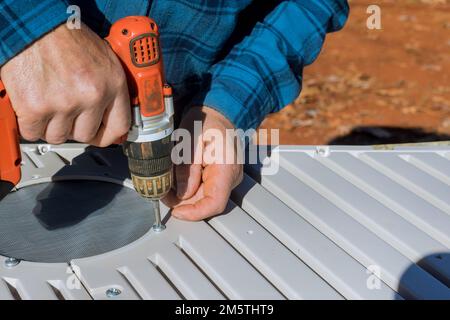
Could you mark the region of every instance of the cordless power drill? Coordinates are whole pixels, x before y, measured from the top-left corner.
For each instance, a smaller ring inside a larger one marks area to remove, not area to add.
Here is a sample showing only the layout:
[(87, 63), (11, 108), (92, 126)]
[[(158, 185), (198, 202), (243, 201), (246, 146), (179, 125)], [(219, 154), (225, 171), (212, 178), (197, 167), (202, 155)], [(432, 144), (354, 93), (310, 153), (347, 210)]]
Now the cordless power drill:
[[(159, 232), (165, 228), (161, 221), (159, 200), (167, 194), (172, 186), (171, 135), (173, 131), (173, 116), (174, 112), (172, 90), (170, 86), (165, 83), (158, 27), (151, 18), (140, 16), (130, 16), (117, 21), (113, 24), (106, 40), (121, 62), (127, 77), (129, 91), (131, 100), (132, 126), (123, 145), (123, 150), (128, 159), (128, 164), (132, 181), (137, 192), (146, 199), (152, 201), (155, 213), (155, 223), (152, 230)], [(9, 192), (19, 181), (21, 176), (20, 169), (21, 159), (17, 121), (4, 87), (0, 80), (0, 195)]]

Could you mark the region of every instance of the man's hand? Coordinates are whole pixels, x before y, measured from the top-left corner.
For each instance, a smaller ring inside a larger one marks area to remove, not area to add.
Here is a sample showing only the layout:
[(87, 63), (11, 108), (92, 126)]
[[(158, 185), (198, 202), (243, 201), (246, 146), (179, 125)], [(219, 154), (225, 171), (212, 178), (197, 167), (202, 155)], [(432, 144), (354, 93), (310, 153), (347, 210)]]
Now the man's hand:
[(32, 141), (43, 139), (52, 144), (60, 144), (70, 139), (99, 146), (108, 146), (126, 133), (130, 126), (130, 105), (126, 78), (120, 62), (107, 43), (85, 25), (79, 30), (70, 30), (62, 25), (42, 38), (4, 65), (1, 69), (1, 78), (8, 93), (17, 116), (20, 134), (24, 139)]
[[(241, 148), (238, 141), (226, 141), (226, 129), (234, 129), (233, 125), (220, 113), (209, 107), (196, 107), (189, 110), (183, 119), (180, 127), (186, 129), (194, 136), (194, 121), (203, 121), (203, 135), (210, 129), (216, 130), (223, 138), (223, 142), (228, 142), (221, 145), (214, 139), (200, 139), (201, 147), (195, 148), (194, 158), (199, 161), (192, 164), (186, 164), (178, 165), (175, 170), (176, 182), (176, 194), (173, 190), (163, 201), (166, 205), (173, 208), (172, 215), (179, 219), (195, 221), (204, 219), (222, 213), (226, 207), (231, 192), (243, 179), (243, 165), (237, 162), (237, 148)], [(214, 158), (214, 161), (205, 162), (205, 158)], [(225, 162), (232, 159), (231, 163)], [(211, 153), (215, 156), (210, 157)]]

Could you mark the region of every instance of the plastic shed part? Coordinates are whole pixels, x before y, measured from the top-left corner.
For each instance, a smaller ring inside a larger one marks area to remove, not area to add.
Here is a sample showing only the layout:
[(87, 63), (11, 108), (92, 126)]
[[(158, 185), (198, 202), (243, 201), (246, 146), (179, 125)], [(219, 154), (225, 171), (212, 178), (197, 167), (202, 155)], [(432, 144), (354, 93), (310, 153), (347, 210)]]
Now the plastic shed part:
[[(261, 174), (261, 165), (248, 165), (243, 182), (233, 193), (224, 215), (202, 222), (190, 223), (172, 219), (166, 207), (162, 208), (168, 228), (159, 234), (149, 230), (136, 232), (132, 238), (111, 251), (107, 248), (92, 256), (85, 252), (67, 262), (50, 263), (18, 261), (4, 257), (0, 259), (0, 299), (240, 299), (450, 299), (449, 278), (450, 255), (449, 244), (450, 224), (449, 199), (445, 197), (450, 191), (450, 149), (445, 147), (425, 148), (398, 148), (387, 152), (366, 147), (281, 147), (273, 149), (268, 163), (278, 169), (272, 174)], [(23, 194), (24, 203), (36, 201), (30, 198), (36, 190), (58, 184), (70, 185), (74, 179), (89, 200), (95, 188), (115, 189), (116, 193), (99, 207), (100, 212), (89, 212), (75, 227), (103, 215), (114, 214), (113, 207), (123, 212), (128, 197), (137, 210), (146, 206), (133, 198), (126, 166), (119, 148), (97, 149), (75, 144), (57, 145), (22, 145), (24, 162), (22, 183), (6, 199)], [(152, 221), (143, 214), (137, 218), (147, 230)], [(91, 246), (94, 239), (87, 237), (76, 246)], [(6, 210), (0, 202), (0, 217)]]

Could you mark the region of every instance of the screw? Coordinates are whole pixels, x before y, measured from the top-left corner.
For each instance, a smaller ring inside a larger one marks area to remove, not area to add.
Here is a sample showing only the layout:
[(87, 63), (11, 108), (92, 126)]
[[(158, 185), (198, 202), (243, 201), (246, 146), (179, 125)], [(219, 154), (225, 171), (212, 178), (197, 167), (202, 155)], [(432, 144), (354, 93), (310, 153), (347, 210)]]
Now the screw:
[(116, 288), (108, 288), (110, 289), (106, 290), (106, 295), (108, 298), (112, 298), (116, 297), (121, 294), (121, 290), (120, 290)]
[(42, 155), (43, 155), (50, 151), (49, 147), (45, 145), (39, 145), (38, 148), (38, 152)]
[(20, 260), (15, 258), (10, 257), (8, 258), (4, 261), (4, 264), (7, 269), (8, 268), (12, 268), (16, 266), (20, 263)]
[(161, 215), (160, 211), (159, 200), (153, 200), (152, 202), (154, 210), (155, 218), (155, 222), (152, 227), (153, 231), (156, 232), (161, 232), (166, 229), (166, 227), (161, 221)]
[(328, 147), (322, 146), (320, 146), (316, 148), (316, 154), (323, 157), (328, 157), (330, 153), (330, 151)]
[(156, 232), (161, 232), (165, 230), (166, 228), (167, 227), (163, 224), (159, 223), (160, 224), (154, 224), (152, 227), (153, 231)]

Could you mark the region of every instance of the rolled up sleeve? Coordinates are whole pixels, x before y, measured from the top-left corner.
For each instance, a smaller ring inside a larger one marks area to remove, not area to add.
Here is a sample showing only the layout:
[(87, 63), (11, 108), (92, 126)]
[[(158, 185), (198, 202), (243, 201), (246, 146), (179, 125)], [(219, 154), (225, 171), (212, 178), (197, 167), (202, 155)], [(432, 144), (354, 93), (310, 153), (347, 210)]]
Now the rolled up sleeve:
[(303, 67), (310, 64), (318, 57), (324, 42), (326, 33), (339, 30), (343, 27), (348, 17), (349, 9), (347, 1), (343, 0), (297, 0), (295, 1), (283, 1), (261, 22), (256, 25), (249, 36), (245, 37), (242, 42), (234, 46), (228, 55), (209, 70), (210, 85), (203, 94), (201, 100), (196, 102), (213, 108), (224, 114), (237, 128), (245, 129), (257, 128), (267, 114), (277, 111), (293, 101), (299, 95), (301, 88)]

